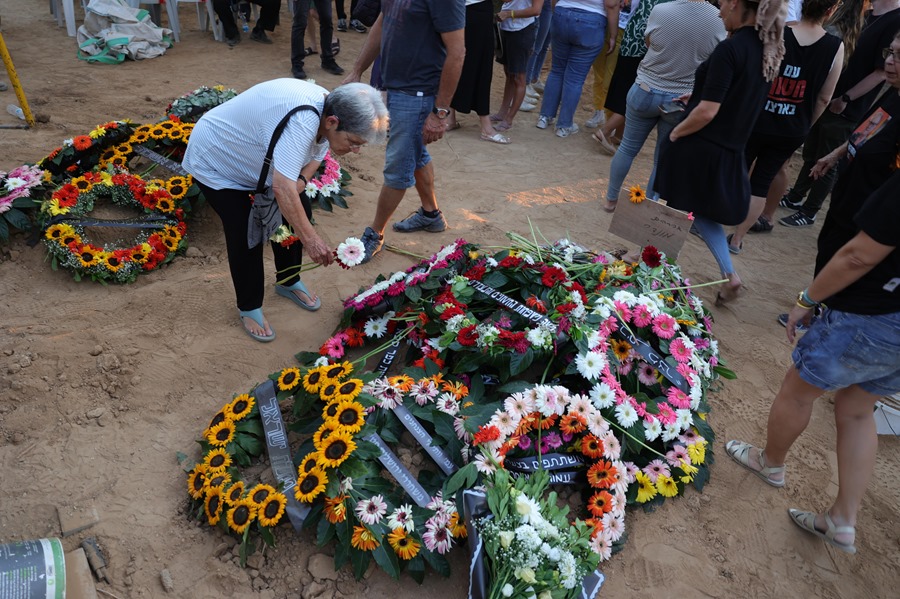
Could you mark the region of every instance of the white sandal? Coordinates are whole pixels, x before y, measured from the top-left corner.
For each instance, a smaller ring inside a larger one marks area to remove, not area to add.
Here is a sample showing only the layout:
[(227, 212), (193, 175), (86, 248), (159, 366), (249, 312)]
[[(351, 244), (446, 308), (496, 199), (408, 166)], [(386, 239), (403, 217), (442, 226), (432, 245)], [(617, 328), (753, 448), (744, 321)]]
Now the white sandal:
[[(731, 440), (725, 444), (726, 453), (735, 461), (770, 485), (777, 488), (782, 488), (785, 484), (783, 475), (781, 481), (770, 477), (775, 474), (780, 474), (784, 475), (785, 470), (785, 466), (777, 467), (770, 467), (766, 466), (762, 450), (748, 443), (735, 440)], [(760, 465), (760, 469), (755, 469), (750, 465), (749, 456), (750, 450), (757, 450), (757, 461)]]
[(836, 526), (826, 510), (824, 516), (827, 528), (825, 532), (820, 531), (815, 528), (816, 513), (789, 508), (788, 512), (793, 522), (802, 529), (817, 536), (822, 539), (827, 543), (849, 554), (856, 554), (857, 550), (854, 544), (841, 543), (835, 540), (835, 535), (840, 534), (855, 534), (855, 528), (850, 526)]

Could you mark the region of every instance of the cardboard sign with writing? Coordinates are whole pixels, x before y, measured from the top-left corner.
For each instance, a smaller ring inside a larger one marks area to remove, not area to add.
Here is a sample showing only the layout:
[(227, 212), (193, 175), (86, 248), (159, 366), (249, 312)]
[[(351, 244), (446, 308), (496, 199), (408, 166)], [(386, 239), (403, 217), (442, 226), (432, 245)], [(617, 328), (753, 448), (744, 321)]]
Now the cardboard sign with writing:
[(629, 200), (629, 192), (623, 191), (618, 202), (609, 228), (609, 232), (641, 246), (652, 245), (672, 259), (677, 257), (688, 235), (691, 225), (691, 220), (686, 213), (669, 207), (662, 203), (646, 199), (639, 203), (634, 203)]

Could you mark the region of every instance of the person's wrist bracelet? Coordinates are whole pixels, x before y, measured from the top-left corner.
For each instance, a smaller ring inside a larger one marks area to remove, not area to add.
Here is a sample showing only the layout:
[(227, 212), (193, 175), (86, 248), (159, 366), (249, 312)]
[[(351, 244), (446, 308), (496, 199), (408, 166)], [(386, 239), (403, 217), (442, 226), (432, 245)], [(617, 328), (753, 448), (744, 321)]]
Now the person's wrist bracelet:
[(796, 305), (804, 309), (812, 309), (818, 306), (819, 302), (812, 300), (808, 294), (808, 290), (804, 288), (798, 295)]
[(511, 10), (510, 13), (510, 18), (513, 19), (515, 18), (514, 10)]
[(303, 181), (304, 186), (308, 185), (308, 181), (304, 175), (300, 174), (298, 177), (298, 179)]

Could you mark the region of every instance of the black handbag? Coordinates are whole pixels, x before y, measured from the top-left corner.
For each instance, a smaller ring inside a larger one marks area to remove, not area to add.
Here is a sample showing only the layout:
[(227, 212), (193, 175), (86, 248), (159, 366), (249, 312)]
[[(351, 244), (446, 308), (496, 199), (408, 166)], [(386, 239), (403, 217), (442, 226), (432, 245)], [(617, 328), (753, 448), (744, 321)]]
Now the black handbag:
[(247, 234), (248, 248), (253, 248), (270, 238), (282, 221), (282, 216), (274, 195), (274, 190), (266, 185), (275, 147), (291, 116), (295, 113), (302, 110), (311, 110), (319, 117), (319, 111), (312, 105), (303, 105), (294, 108), (287, 113), (276, 126), (267, 149), (257, 186), (253, 196), (253, 203), (249, 216)]

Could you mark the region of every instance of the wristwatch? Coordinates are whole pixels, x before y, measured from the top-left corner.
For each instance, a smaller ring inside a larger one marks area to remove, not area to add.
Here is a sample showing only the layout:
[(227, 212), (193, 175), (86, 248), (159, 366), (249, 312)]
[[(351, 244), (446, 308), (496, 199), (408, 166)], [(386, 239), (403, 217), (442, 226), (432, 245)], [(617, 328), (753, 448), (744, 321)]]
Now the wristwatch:
[(850, 103), (851, 101), (849, 94), (845, 93), (841, 95), (840, 99), (845, 103)]
[(450, 112), (450, 108), (438, 108), (436, 105), (432, 110), (433, 114), (435, 114), (441, 120), (445, 119), (449, 116)]

